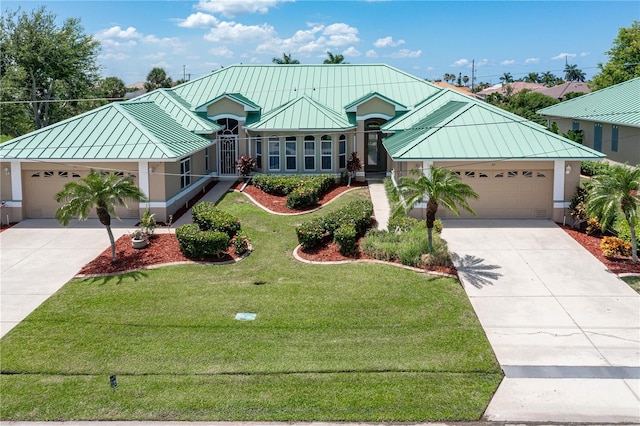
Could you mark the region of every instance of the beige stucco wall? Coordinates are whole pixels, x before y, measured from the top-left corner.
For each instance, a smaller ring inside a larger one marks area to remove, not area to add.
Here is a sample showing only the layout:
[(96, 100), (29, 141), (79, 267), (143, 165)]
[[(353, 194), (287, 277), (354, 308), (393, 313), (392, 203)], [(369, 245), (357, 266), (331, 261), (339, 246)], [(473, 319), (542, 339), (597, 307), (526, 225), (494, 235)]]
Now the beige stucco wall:
[(222, 98), (216, 102), (212, 104), (207, 106), (207, 116), (212, 117), (233, 115), (237, 117), (245, 117), (246, 113), (243, 106), (232, 100), (228, 98)]
[[(628, 163), (632, 165), (640, 164), (640, 128), (624, 126), (619, 126), (618, 133), (618, 151), (612, 151), (612, 124), (602, 123), (602, 152), (611, 160), (622, 163)], [(594, 149), (594, 144), (595, 122), (589, 121), (580, 121), (579, 125), (579, 129), (583, 131), (583, 144), (588, 147)], [(555, 121), (558, 125), (560, 133), (565, 133), (572, 129), (573, 120), (564, 118), (549, 118), (550, 123)]]
[(379, 98), (373, 98), (357, 106), (356, 114), (358, 117), (372, 115), (382, 114), (388, 117), (395, 117), (395, 106)]

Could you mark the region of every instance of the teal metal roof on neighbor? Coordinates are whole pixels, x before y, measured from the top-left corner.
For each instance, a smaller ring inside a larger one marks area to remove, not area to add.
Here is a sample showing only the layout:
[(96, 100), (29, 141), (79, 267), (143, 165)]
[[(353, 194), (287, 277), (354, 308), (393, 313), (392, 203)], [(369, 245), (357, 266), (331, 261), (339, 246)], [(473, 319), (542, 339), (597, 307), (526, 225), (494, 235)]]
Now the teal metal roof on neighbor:
[(281, 130), (293, 128), (303, 130), (313, 129), (316, 130), (344, 130), (356, 127), (339, 114), (322, 104), (307, 96), (302, 96), (288, 102), (280, 107), (275, 109), (264, 115), (261, 120), (246, 126), (248, 128), (252, 130)]
[(497, 111), (483, 102), (473, 100), (467, 97), (468, 102), (450, 101), (410, 127), (384, 139), (383, 144), (393, 159), (397, 161), (411, 161), (427, 159), (442, 160), (499, 159), (559, 159), (592, 160), (604, 158), (604, 154), (595, 151), (548, 131), (544, 128), (505, 111)]
[(539, 110), (538, 113), (546, 116), (570, 118), (581, 120), (635, 127), (640, 127), (640, 77), (631, 80), (574, 98), (570, 100)]
[(17, 138), (0, 145), (0, 158), (7, 159), (40, 160), (128, 160), (149, 159), (158, 160), (179, 158), (209, 145), (211, 141), (186, 130), (158, 106), (152, 102), (125, 102), (110, 104)]
[(197, 115), (192, 113), (188, 104), (171, 90), (167, 89), (158, 89), (128, 102), (153, 101), (177, 122), (186, 129), (193, 132), (201, 134), (212, 134), (220, 129), (219, 125)]
[(387, 65), (234, 65), (217, 70), (212, 73), (176, 87), (174, 91), (194, 108), (204, 105), (224, 93), (239, 93), (261, 107), (264, 114), (294, 99), (305, 95), (341, 114), (347, 119), (344, 107), (354, 101), (374, 92), (403, 105), (414, 105), (425, 98), (440, 90), (437, 86)]

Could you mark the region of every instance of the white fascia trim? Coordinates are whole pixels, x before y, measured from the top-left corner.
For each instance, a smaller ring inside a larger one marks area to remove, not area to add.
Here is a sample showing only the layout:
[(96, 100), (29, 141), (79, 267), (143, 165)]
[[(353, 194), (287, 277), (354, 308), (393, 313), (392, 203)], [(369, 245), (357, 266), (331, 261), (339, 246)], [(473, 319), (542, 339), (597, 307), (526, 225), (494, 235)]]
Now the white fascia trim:
[(208, 119), (215, 121), (220, 119), (229, 118), (233, 119), (239, 122), (245, 122), (246, 118), (245, 116), (240, 116), (232, 114), (218, 114), (220, 115), (211, 116), (207, 116)]
[(360, 116), (356, 116), (356, 120), (358, 121), (362, 121), (373, 118), (382, 118), (387, 120), (391, 120), (395, 116), (392, 116), (380, 113), (373, 113), (369, 114)]
[(22, 208), (22, 201), (20, 200), (16, 201), (12, 200), (4, 200), (3, 203), (3, 207), (10, 208)]

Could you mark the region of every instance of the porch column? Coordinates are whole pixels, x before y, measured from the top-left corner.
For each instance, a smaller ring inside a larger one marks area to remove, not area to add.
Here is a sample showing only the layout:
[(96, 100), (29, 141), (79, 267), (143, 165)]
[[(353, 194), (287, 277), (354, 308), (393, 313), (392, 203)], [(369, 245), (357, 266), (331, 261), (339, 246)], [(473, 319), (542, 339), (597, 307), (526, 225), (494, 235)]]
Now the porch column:
[[(150, 194), (149, 177), (150, 170), (148, 161), (138, 161), (138, 179), (139, 187), (144, 194), (149, 198)], [(149, 202), (140, 204), (145, 204), (145, 208), (149, 208)]]
[(554, 160), (554, 170), (553, 193), (553, 209), (563, 209), (568, 208), (570, 201), (565, 201), (564, 196), (565, 179), (566, 169), (566, 162), (563, 160)]
[(15, 207), (22, 207), (23, 194), (22, 193), (22, 182), (21, 165), (19, 161), (11, 161), (10, 164), (11, 188), (12, 188), (12, 201), (21, 203)]
[(432, 177), (431, 176), (431, 169), (430, 169), (433, 164), (433, 161), (423, 161), (422, 164), (422, 170), (424, 175), (428, 178)]

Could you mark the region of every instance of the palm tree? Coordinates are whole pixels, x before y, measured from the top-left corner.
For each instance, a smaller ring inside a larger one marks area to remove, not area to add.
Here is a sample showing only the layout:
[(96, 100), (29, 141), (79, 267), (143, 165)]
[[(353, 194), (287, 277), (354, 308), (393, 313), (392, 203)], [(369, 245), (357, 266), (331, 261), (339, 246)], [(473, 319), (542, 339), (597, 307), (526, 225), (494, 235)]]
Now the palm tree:
[(111, 228), (111, 216), (118, 217), (115, 211), (116, 206), (127, 206), (125, 200), (129, 199), (135, 201), (142, 202), (146, 200), (146, 196), (134, 183), (134, 177), (123, 177), (113, 172), (107, 173), (91, 170), (88, 176), (77, 181), (67, 183), (60, 192), (55, 195), (56, 202), (66, 202), (63, 206), (57, 209), (55, 217), (63, 226), (67, 226), (73, 216), (77, 216), (81, 220), (87, 220), (91, 210), (95, 207), (99, 220), (107, 230), (111, 244), (112, 262), (116, 261), (114, 237)]
[(499, 79), (503, 84), (512, 83), (514, 80), (512, 76), (509, 72), (505, 72)]
[(328, 56), (329, 57), (322, 62), (325, 64), (348, 64), (344, 61), (344, 57), (342, 54), (338, 54), (334, 55), (329, 51), (327, 51)]
[(408, 214), (416, 205), (423, 202), (427, 197), (426, 220), (428, 235), (428, 251), (432, 252), (432, 232), (437, 211), (440, 203), (459, 217), (458, 205), (476, 216), (474, 210), (468, 205), (467, 198), (479, 199), (479, 195), (467, 184), (461, 182), (459, 174), (448, 169), (431, 165), (428, 170), (428, 176), (416, 169), (410, 173), (419, 175), (418, 178), (403, 177), (397, 189), (402, 201), (393, 211), (394, 216), (402, 211)]
[(555, 85), (557, 81), (557, 77), (549, 71), (543, 73), (540, 79), (541, 82), (547, 86), (550, 87)]
[(530, 72), (524, 79), (525, 82), (533, 83), (537, 83), (541, 81), (541, 79), (540, 75), (536, 72)]
[(275, 56), (272, 60), (273, 63), (281, 65), (295, 64), (299, 64), (301, 63), (297, 60), (292, 58), (291, 54), (287, 55), (288, 54), (284, 53), (282, 58), (275, 58)]
[(618, 213), (622, 213), (630, 228), (632, 247), (632, 262), (637, 263), (637, 241), (635, 229), (639, 222), (640, 210), (640, 167), (630, 167), (626, 165), (616, 165), (598, 174), (592, 178), (585, 205), (588, 215), (598, 217), (603, 231), (615, 220)]
[(466, 75), (465, 74), (462, 78), (462, 80), (465, 86), (466, 86), (469, 81), (469, 77)]
[(578, 69), (576, 64), (571, 65), (567, 64), (564, 69), (565, 75), (565, 81), (575, 81), (584, 82), (586, 77), (585, 73)]

